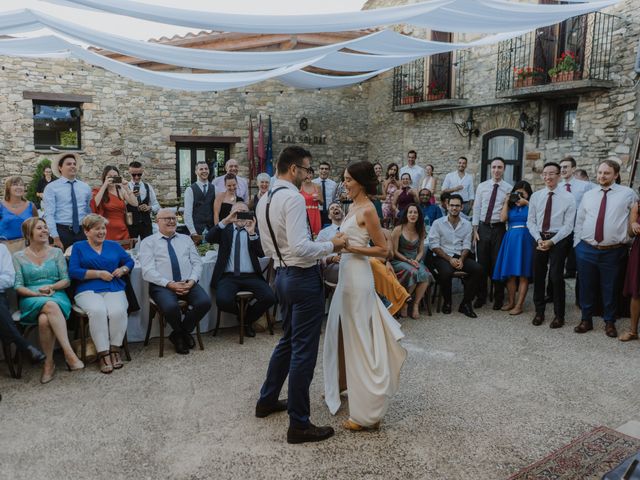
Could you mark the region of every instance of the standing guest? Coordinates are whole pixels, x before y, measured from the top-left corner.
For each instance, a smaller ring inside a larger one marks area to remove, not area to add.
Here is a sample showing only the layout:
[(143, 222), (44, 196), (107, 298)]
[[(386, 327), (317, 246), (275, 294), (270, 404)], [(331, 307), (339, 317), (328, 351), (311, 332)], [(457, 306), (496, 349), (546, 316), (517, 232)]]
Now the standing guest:
[(39, 180), (36, 189), (36, 195), (39, 201), (42, 201), (43, 197), (43, 192), (47, 185), (58, 178), (53, 174), (53, 170), (50, 166), (46, 166), (43, 171), (43, 176)]
[(27, 245), (25, 249), (14, 254), (13, 260), (15, 272), (15, 290), (19, 297), (19, 307), (21, 314), (20, 323), (26, 326), (38, 324), (40, 343), (46, 357), (40, 382), (44, 384), (49, 382), (53, 379), (55, 372), (53, 353), (56, 339), (62, 349), (68, 369), (73, 371), (83, 369), (84, 365), (74, 352), (69, 341), (66, 323), (71, 310), (71, 303), (64, 290), (68, 287), (70, 283), (67, 271), (67, 264), (61, 250), (49, 246), (49, 231), (44, 220), (34, 217), (23, 222), (22, 229)]
[(314, 238), (316, 238), (322, 227), (320, 208), (323, 204), (322, 195), (320, 189), (312, 180), (314, 172), (312, 168), (308, 168), (305, 180), (300, 188), (300, 192), (305, 200), (309, 224)]
[(75, 303), (87, 313), (89, 320), (89, 330), (97, 351), (101, 373), (108, 374), (123, 367), (120, 351), (126, 332), (128, 323), (128, 304), (125, 292), (125, 281), (123, 277), (129, 274), (134, 265), (134, 261), (118, 243), (106, 239), (108, 230), (107, 226), (108, 220), (100, 215), (90, 214), (83, 219), (82, 224), (87, 240), (78, 242), (73, 247), (69, 263), (69, 275), (78, 282), (75, 292)]
[[(628, 230), (630, 213), (637, 200), (637, 195), (632, 189), (615, 183), (619, 177), (620, 165), (614, 160), (604, 160), (599, 165), (597, 171), (597, 179), (599, 187), (590, 190), (584, 194), (576, 219), (574, 242), (579, 281), (579, 297), (582, 314), (581, 323), (573, 329), (577, 333), (584, 333), (593, 329), (592, 321), (595, 299), (601, 294), (603, 306), (603, 316), (606, 336), (617, 337), (617, 331), (615, 326), (616, 316), (616, 299), (621, 287), (618, 279), (627, 251), (629, 240)], [(630, 268), (638, 268), (636, 264)]]
[(129, 234), (130, 238), (138, 238), (143, 239), (153, 234), (151, 213), (156, 214), (161, 209), (154, 190), (152, 186), (146, 182), (142, 181), (144, 173), (143, 165), (139, 161), (134, 161), (129, 164), (128, 171), (131, 179), (128, 185), (138, 203), (137, 207), (132, 205), (127, 205), (127, 209), (132, 215), (132, 225), (128, 225)]
[(10, 252), (5, 245), (0, 243), (0, 341), (2, 342), (15, 344), (17, 350), (25, 354), (34, 363), (38, 363), (42, 362), (46, 359), (46, 355), (30, 343), (21, 335), (14, 322), (9, 308), (9, 304), (5, 294), (6, 289), (13, 288), (15, 280), (15, 272)]
[(399, 173), (401, 178), (403, 174), (408, 173), (411, 179), (411, 188), (417, 191), (417, 190), (421, 188), (422, 183), (425, 176), (425, 172), (423, 168), (416, 164), (417, 154), (415, 150), (410, 150), (407, 155), (407, 164), (401, 168)]
[(622, 334), (619, 338), (620, 341), (625, 342), (638, 339), (638, 326), (640, 315), (640, 208), (640, 204), (636, 201), (632, 207), (629, 219), (629, 230), (635, 238), (632, 245), (628, 260), (623, 295), (631, 297), (630, 306), (630, 329)]
[(575, 178), (586, 182), (590, 182), (589, 176), (586, 170), (582, 169), (576, 169), (574, 173)]
[(451, 313), (452, 295), (452, 285), (453, 274), (457, 271), (463, 271), (469, 275), (464, 282), (464, 291), (463, 298), (458, 311), (471, 318), (478, 318), (472, 307), (472, 300), (476, 294), (484, 273), (482, 266), (471, 258), (472, 226), (469, 221), (461, 218), (459, 214), (462, 208), (462, 197), (457, 194), (452, 194), (449, 199), (447, 216), (436, 220), (429, 231), (428, 244), (434, 256), (433, 263), (438, 272), (438, 282), (442, 291), (443, 300), (442, 313), (447, 314)]
[(324, 227), (330, 223), (328, 207), (334, 197), (334, 194), (337, 186), (336, 182), (329, 178), (329, 175), (331, 170), (331, 166), (328, 162), (324, 161), (319, 164), (319, 177), (313, 180), (314, 184), (318, 185), (321, 195), (321, 208), (320, 212), (321, 218), (321, 226)]
[(96, 188), (92, 191), (93, 197), (90, 204), (93, 211), (107, 219), (106, 235), (108, 240), (125, 240), (129, 238), (129, 232), (126, 223), (127, 204), (137, 208), (138, 202), (136, 197), (129, 188), (125, 180), (121, 177), (118, 169), (114, 166), (106, 166), (103, 170), (101, 178), (103, 183), (100, 188)]
[[(299, 190), (310, 169), (311, 153), (299, 146), (290, 146), (283, 150), (277, 161), (278, 176), (269, 195), (262, 198), (257, 207), (257, 216), (264, 252), (273, 259), (276, 270), (275, 285), (283, 320), (283, 335), (273, 352), (255, 411), (256, 417), (263, 418), (274, 413), (287, 410), (289, 415), (288, 443), (301, 443), (325, 440), (335, 434), (331, 426), (315, 426), (310, 421), (309, 390), (317, 358), (321, 327), (324, 317), (324, 297), (322, 293), (322, 280), (317, 261), (332, 252), (341, 250), (347, 242), (340, 232), (329, 242), (313, 242), (308, 232), (305, 203)], [(288, 375), (288, 401), (277, 399)]]
[(536, 312), (531, 324), (538, 326), (545, 322), (545, 283), (548, 267), (550, 270), (549, 280), (552, 286), (554, 310), (554, 319), (550, 324), (550, 328), (561, 328), (565, 321), (565, 295), (564, 266), (567, 254), (570, 247), (570, 236), (572, 232), (575, 218), (576, 207), (573, 195), (558, 186), (560, 175), (560, 165), (554, 162), (547, 162), (543, 168), (542, 177), (546, 187), (533, 193), (529, 201), (529, 209), (527, 221), (527, 225), (529, 232), (536, 242), (536, 249), (534, 255), (534, 294), (533, 298)]
[(0, 205), (0, 239), (7, 240), (22, 239), (22, 232), (21, 227), (23, 222), (29, 218), (38, 216), (37, 207), (24, 197), (25, 190), (23, 180), (17, 176), (10, 176), (5, 182), (5, 189), (4, 198)]
[(254, 212), (260, 199), (263, 196), (267, 194), (271, 183), (271, 177), (266, 173), (261, 173), (257, 175), (256, 180), (258, 187), (258, 192), (254, 197), (249, 208)]
[[(236, 191), (236, 195), (241, 198), (249, 199), (249, 193), (248, 182), (246, 178), (239, 176), (239, 165), (236, 159), (228, 159), (225, 164), (225, 170), (226, 174), (231, 174), (236, 176), (237, 186)], [(225, 176), (220, 176), (214, 179), (213, 184), (217, 192), (222, 192), (225, 188)]]
[(447, 174), (442, 184), (442, 193), (458, 193), (463, 199), (463, 206), (462, 213), (468, 215), (472, 209), (474, 198), (474, 187), (473, 178), (470, 174), (465, 173), (468, 162), (466, 157), (460, 156), (457, 162), (457, 171), (454, 171)]
[[(208, 181), (209, 173), (209, 168), (206, 162), (197, 162), (195, 170), (197, 180), (191, 186), (187, 187), (184, 193), (184, 222), (188, 230), (191, 235), (202, 235), (204, 230), (210, 230), (214, 224), (213, 204), (216, 197), (216, 188)], [(220, 189), (224, 188), (224, 183)], [(221, 181), (224, 182), (223, 176)]]
[[(479, 308), (486, 304), (487, 292), (487, 277), (492, 276), (505, 231), (505, 224), (501, 217), (501, 211), (507, 197), (513, 189), (512, 185), (503, 180), (504, 173), (506, 165), (503, 158), (495, 157), (491, 163), (491, 179), (480, 183), (476, 191), (473, 209), (472, 225), (474, 229), (473, 238), (476, 245), (476, 253), (478, 261), (484, 269), (484, 274), (474, 307)], [(504, 285), (500, 280), (493, 281), (494, 299), (493, 310), (499, 310), (503, 307), (504, 297)]]
[(435, 205), (436, 201), (435, 199), (435, 195), (437, 184), (437, 179), (434, 174), (434, 167), (429, 164), (425, 166), (425, 176), (422, 182), (421, 189), (427, 189), (431, 192), (431, 196), (430, 203)]
[(213, 207), (215, 225), (217, 225), (220, 221), (228, 216), (236, 202), (244, 202), (244, 198), (237, 196), (237, 177), (232, 174), (226, 174), (224, 178), (224, 190), (221, 191), (216, 195)]
[(392, 203), (393, 204), (393, 208), (397, 213), (398, 218), (402, 216), (409, 204), (419, 204), (419, 198), (416, 190), (411, 187), (412, 182), (410, 173), (403, 173), (401, 176), (401, 187), (394, 195)]
[(426, 188), (422, 188), (419, 193), (419, 199), (420, 201), (419, 206), (422, 211), (425, 222), (428, 221), (427, 225), (432, 225), (434, 221), (443, 216), (440, 206), (435, 204), (431, 201), (433, 198), (432, 192)]
[(376, 194), (371, 196), (371, 198), (379, 218), (382, 223), (384, 217), (382, 207), (382, 202), (386, 197), (383, 188), (384, 181), (382, 164), (378, 162), (373, 165), (377, 180), (376, 189)]
[[(417, 205), (411, 204), (402, 213), (399, 224), (392, 232), (392, 239), (394, 250), (394, 259), (392, 265), (400, 282), (413, 297), (413, 304), (411, 318), (419, 319), (419, 305), (429, 286), (430, 274), (422, 261), (425, 253), (424, 242), (426, 235), (423, 216)], [(400, 313), (401, 317), (406, 317), (408, 313), (408, 308), (405, 304)]]
[(393, 227), (396, 217), (396, 211), (394, 210), (393, 201), (396, 191), (400, 189), (400, 185), (398, 171), (398, 164), (392, 163), (387, 167), (386, 178), (383, 184), (383, 191), (385, 198), (382, 205), (383, 219), (383, 225), (385, 228), (389, 228)]
[(248, 206), (242, 202), (237, 202), (233, 206), (228, 216), (222, 219), (206, 236), (206, 242), (219, 244), (218, 257), (221, 260), (216, 262), (211, 281), (211, 288), (215, 290), (216, 304), (220, 310), (238, 314), (236, 294), (241, 291), (249, 291), (253, 293), (253, 299), (246, 310), (244, 330), (247, 337), (255, 337), (253, 325), (269, 308), (275, 304), (275, 297), (271, 288), (263, 277), (259, 259), (264, 255), (260, 242), (260, 238), (255, 229), (255, 218), (247, 220), (237, 218), (238, 212), (249, 212)]
[[(333, 202), (329, 207), (329, 219), (331, 220), (331, 224), (322, 229), (318, 235), (316, 241), (321, 242), (327, 242), (332, 240), (339, 231), (344, 217), (344, 213), (339, 202)], [(323, 259), (323, 263), (324, 267), (323, 272), (324, 279), (330, 283), (337, 284), (340, 264), (340, 254), (332, 253)]]
[[(504, 202), (501, 213), (501, 221), (508, 222), (508, 229), (503, 238), (493, 272), (492, 279), (497, 282), (506, 282), (508, 294), (508, 304), (502, 307), (502, 311), (509, 311), (509, 315), (518, 315), (522, 313), (530, 279), (533, 277), (533, 262), (535, 241), (526, 227), (529, 208), (529, 200), (532, 194), (531, 185), (525, 181), (519, 181), (514, 186), (509, 197)], [(516, 290), (519, 296), (516, 302)]]
[(341, 179), (336, 188), (334, 195), (333, 201), (337, 201), (340, 202), (344, 212), (347, 214), (352, 201), (349, 197), (345, 186), (344, 179), (344, 172), (346, 171), (346, 167), (342, 174)]
[(85, 216), (91, 212), (90, 205), (92, 197), (92, 191), (89, 185), (77, 179), (76, 174), (82, 162), (78, 154), (67, 152), (58, 156), (54, 164), (60, 178), (50, 183), (44, 190), (44, 216), (55, 246), (64, 250), (77, 241), (86, 239), (82, 230), (80, 222)]

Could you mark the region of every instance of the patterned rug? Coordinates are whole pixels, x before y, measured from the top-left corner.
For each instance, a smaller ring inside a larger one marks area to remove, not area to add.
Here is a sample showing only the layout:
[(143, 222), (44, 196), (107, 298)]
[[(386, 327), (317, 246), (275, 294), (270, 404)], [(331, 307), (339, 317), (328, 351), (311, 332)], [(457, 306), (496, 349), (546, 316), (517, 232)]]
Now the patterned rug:
[(585, 434), (541, 460), (527, 467), (509, 478), (511, 480), (599, 480), (606, 473), (615, 467), (625, 459), (640, 450), (640, 439), (633, 438), (603, 426), (601, 426)]

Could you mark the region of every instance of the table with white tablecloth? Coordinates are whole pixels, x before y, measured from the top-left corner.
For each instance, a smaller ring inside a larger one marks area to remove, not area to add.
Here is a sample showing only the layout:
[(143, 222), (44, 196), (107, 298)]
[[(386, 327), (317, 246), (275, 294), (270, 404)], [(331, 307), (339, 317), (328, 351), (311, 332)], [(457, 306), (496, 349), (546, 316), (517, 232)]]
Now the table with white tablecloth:
[[(127, 336), (129, 342), (141, 342), (145, 338), (149, 317), (149, 294), (148, 283), (142, 279), (142, 271), (137, 261), (135, 266), (131, 273), (131, 282), (139, 304), (142, 310), (130, 314), (128, 323)], [(200, 276), (199, 285), (210, 295), (212, 306), (208, 314), (204, 316), (200, 323), (201, 332), (206, 332), (215, 329), (217, 317), (217, 308), (215, 302), (215, 291), (211, 290), (210, 283), (217, 257), (217, 251), (211, 250), (203, 259), (203, 268)], [(238, 326), (236, 315), (224, 311), (221, 317), (220, 328)], [(160, 331), (159, 322), (154, 320), (150, 337), (158, 337)], [(260, 265), (263, 270), (268, 266), (269, 258), (260, 258)], [(168, 331), (171, 331), (171, 327), (167, 325)]]

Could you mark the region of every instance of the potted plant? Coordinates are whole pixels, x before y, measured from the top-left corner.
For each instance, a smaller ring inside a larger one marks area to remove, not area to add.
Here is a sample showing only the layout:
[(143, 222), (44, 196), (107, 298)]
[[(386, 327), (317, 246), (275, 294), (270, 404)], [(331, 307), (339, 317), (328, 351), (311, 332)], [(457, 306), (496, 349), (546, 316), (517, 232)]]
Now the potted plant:
[(428, 85), (428, 92), (427, 99), (430, 101), (439, 100), (444, 98), (446, 94), (446, 89), (440, 85), (433, 81)]
[(553, 83), (560, 82), (573, 81), (580, 78), (580, 66), (577, 61), (575, 53), (567, 50), (562, 53), (561, 56), (556, 59), (556, 65), (548, 71), (548, 73)]
[(422, 96), (422, 89), (418, 87), (413, 87), (415, 86), (409, 87), (409, 86), (405, 88), (404, 93), (402, 99), (402, 104), (411, 104), (416, 103), (420, 101)]
[(544, 70), (540, 67), (534, 67), (526, 66), (524, 67), (514, 67), (515, 87), (516, 88), (538, 85), (542, 83), (544, 79), (545, 74)]

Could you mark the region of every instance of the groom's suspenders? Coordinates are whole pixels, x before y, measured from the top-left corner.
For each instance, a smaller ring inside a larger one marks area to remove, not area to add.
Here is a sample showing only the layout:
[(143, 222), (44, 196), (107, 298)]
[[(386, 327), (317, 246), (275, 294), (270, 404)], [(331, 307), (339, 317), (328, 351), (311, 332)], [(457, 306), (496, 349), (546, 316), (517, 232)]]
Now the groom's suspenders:
[(287, 188), (288, 187), (281, 186), (272, 191), (269, 191), (268, 195), (268, 199), (266, 207), (266, 220), (274, 248), (282, 266), (287, 267), (286, 263), (284, 261), (277, 243), (275, 235), (271, 224), (269, 215), (270, 205), (272, 199), (274, 194), (279, 191)]

